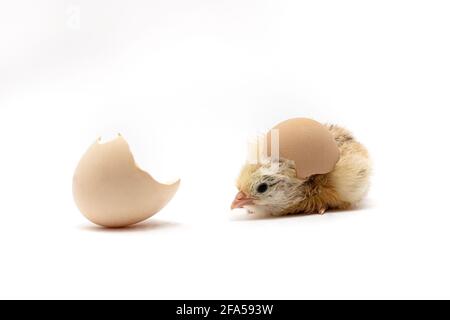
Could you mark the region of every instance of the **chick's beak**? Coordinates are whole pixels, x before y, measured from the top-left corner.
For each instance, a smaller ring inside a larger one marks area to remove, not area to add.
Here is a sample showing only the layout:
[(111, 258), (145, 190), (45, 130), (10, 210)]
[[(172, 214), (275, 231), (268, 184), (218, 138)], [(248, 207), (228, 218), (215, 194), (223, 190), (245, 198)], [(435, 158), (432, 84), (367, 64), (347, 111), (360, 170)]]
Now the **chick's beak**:
[(245, 206), (254, 204), (253, 203), (253, 199), (249, 197), (244, 193), (241, 190), (236, 196), (231, 206), (231, 209), (243, 208)]

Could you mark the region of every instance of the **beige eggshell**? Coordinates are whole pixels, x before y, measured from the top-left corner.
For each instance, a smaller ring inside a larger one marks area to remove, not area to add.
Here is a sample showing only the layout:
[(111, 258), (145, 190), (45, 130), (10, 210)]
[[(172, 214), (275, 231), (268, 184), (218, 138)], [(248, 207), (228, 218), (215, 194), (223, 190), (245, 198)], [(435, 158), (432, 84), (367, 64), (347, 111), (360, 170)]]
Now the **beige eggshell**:
[[(305, 179), (316, 174), (325, 174), (331, 172), (334, 168), (340, 157), (340, 153), (337, 144), (329, 130), (325, 126), (318, 122), (311, 119), (303, 118), (295, 118), (283, 122), (277, 125), (273, 129), (278, 129), (279, 139), (279, 157), (295, 161), (298, 178)], [(267, 140), (268, 154), (271, 155), (271, 133), (269, 132), (267, 136)]]
[(127, 142), (120, 135), (115, 139), (106, 143), (95, 142), (82, 157), (75, 172), (73, 180), (73, 195), (76, 203), (81, 212), (92, 222), (105, 227), (125, 227), (142, 221), (154, 215), (170, 201), (178, 189), (180, 181), (170, 185), (161, 184), (156, 181), (147, 173), (138, 168), (127, 144)]

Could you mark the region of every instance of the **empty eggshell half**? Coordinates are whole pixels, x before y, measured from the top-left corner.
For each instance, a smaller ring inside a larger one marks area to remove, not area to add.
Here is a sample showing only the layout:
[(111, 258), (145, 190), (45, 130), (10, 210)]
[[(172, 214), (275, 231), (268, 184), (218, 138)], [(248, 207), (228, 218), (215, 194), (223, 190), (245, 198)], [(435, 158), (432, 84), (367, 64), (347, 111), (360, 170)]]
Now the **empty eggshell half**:
[(76, 203), (81, 212), (93, 223), (106, 227), (125, 227), (142, 221), (152, 216), (162, 209), (172, 198), (180, 185), (179, 180), (173, 184), (168, 185), (159, 183), (153, 179), (150, 175), (138, 167), (126, 141), (120, 135), (115, 139), (105, 143), (100, 143), (100, 138), (91, 146), (81, 159), (76, 169), (73, 180), (73, 195)]
[[(325, 174), (331, 172), (340, 158), (340, 152), (336, 142), (331, 133), (324, 125), (314, 120), (306, 118), (295, 118), (283, 122), (272, 128), (278, 130), (279, 142), (279, 156), (286, 159), (293, 160), (295, 163), (298, 177), (304, 179), (316, 174)], [(267, 139), (268, 154), (271, 155), (271, 132), (268, 132)]]

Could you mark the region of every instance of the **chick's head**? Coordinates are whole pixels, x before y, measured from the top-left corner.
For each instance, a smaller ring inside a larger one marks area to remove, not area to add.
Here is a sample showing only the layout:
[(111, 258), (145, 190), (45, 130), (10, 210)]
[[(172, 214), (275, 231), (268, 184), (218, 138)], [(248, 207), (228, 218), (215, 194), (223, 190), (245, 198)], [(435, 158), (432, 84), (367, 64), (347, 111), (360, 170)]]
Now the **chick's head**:
[(246, 164), (242, 169), (237, 181), (237, 187), (239, 191), (234, 200), (231, 207), (232, 209), (243, 208), (247, 209), (251, 213), (269, 213), (273, 215), (280, 215), (304, 199), (302, 187), (305, 181), (297, 177), (295, 163), (290, 160), (281, 159), (277, 161), (266, 161), (261, 164)]

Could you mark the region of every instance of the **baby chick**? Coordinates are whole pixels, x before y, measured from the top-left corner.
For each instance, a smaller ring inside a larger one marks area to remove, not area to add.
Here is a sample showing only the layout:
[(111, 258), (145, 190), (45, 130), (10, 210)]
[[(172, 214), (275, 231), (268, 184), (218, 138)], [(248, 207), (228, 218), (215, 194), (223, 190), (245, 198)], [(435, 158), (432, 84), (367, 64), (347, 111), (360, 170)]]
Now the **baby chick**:
[(273, 160), (267, 159), (264, 163), (252, 164), (247, 164), (243, 167), (237, 182), (238, 193), (232, 204), (231, 209), (242, 208), (247, 209), (249, 213), (267, 213), (277, 216), (300, 213), (307, 214), (317, 213), (322, 214), (329, 209), (347, 209), (356, 204), (366, 195), (369, 187), (369, 179), (371, 172), (371, 166), (368, 153), (365, 147), (357, 141), (349, 131), (335, 125), (326, 125), (327, 130), (331, 133), (338, 147), (340, 154), (340, 158), (333, 170), (329, 173), (313, 175), (307, 178), (299, 178), (296, 172), (296, 165), (294, 161), (282, 158), (278, 160), (278, 166), (271, 165)]

